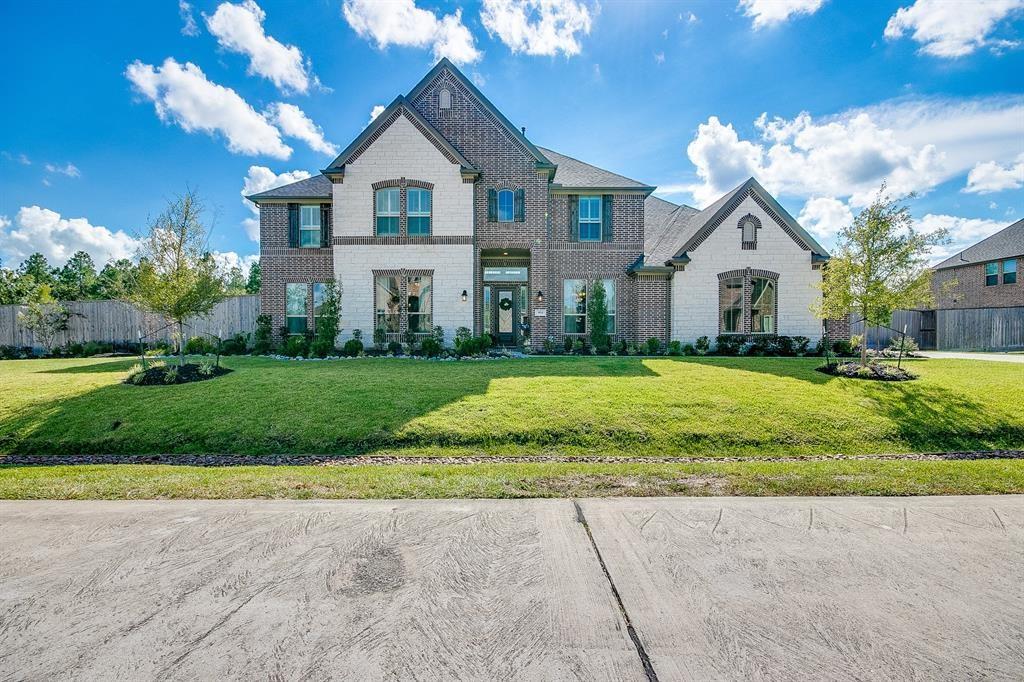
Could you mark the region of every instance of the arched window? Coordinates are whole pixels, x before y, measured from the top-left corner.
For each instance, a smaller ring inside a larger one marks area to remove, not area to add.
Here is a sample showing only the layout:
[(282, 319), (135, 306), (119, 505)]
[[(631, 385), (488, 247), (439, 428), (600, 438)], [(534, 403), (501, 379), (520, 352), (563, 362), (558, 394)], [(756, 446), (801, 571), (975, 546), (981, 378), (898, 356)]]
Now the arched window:
[(452, 97), (451, 92), (446, 88), (444, 88), (439, 91), (438, 100), (439, 109), (444, 110), (450, 110), (452, 107)]
[(498, 192), (497, 199), (497, 214), (498, 222), (513, 222), (515, 218), (515, 203), (514, 198), (515, 194), (513, 190), (507, 189), (503, 189)]
[(763, 277), (752, 277), (751, 284), (751, 333), (760, 333), (771, 334), (775, 333), (776, 284), (773, 280)]
[(755, 250), (757, 242), (757, 231), (761, 226), (760, 219), (749, 213), (739, 220), (738, 227), (741, 231), (741, 248), (744, 250)]
[(743, 304), (744, 282), (743, 277), (731, 277), (720, 280), (720, 334), (743, 333)]

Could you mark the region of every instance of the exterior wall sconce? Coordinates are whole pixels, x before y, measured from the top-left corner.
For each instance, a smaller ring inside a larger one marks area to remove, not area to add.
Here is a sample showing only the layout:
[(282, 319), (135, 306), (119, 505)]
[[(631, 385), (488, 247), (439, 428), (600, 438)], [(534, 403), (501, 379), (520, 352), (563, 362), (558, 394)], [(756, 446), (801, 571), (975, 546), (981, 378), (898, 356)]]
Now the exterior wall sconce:
[(463, 302), (467, 302), (468, 298), (468, 293), (466, 289), (464, 289), (461, 294), (461, 301)]
[(543, 303), (544, 299), (544, 296), (543, 291), (539, 290), (538, 291), (536, 295), (536, 301), (539, 303)]

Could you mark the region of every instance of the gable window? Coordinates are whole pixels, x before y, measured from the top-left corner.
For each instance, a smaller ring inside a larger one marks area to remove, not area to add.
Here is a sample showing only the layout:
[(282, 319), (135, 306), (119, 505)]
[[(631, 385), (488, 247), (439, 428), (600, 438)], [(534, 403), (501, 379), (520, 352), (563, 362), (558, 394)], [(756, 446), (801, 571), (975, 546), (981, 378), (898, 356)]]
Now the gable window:
[(376, 209), (376, 235), (381, 236), (398, 236), (400, 229), (400, 189), (396, 187), (377, 190), (375, 195)]
[(1004, 284), (1012, 284), (1016, 283), (1017, 265), (1016, 259), (1004, 260), (1002, 266), (1003, 275), (1002, 282)]
[(444, 88), (439, 91), (438, 98), (438, 105), (440, 110), (444, 111), (452, 109), (452, 98), (451, 91), (446, 88)]
[(308, 285), (304, 283), (287, 283), (286, 288), (286, 322), (289, 334), (304, 334), (307, 330), (307, 297)]
[(431, 232), (431, 190), (419, 188), (408, 188), (407, 193), (408, 236), (429, 236)]
[(497, 194), (497, 218), (498, 222), (513, 222), (515, 217), (515, 204), (514, 197), (515, 193), (509, 189), (502, 189)]
[(719, 334), (778, 334), (777, 323), (778, 293), (778, 275), (768, 271), (748, 268), (719, 274)]
[[(587, 280), (564, 280), (563, 289), (563, 312), (564, 334), (585, 334), (587, 330), (586, 326), (587, 302), (589, 287)], [(616, 329), (616, 288), (614, 279), (602, 279), (608, 315), (607, 329), (608, 333), (614, 333)]]
[(760, 220), (753, 215), (748, 213), (738, 222), (738, 227), (741, 231), (741, 250), (755, 250), (757, 247), (757, 233), (761, 226)]
[(720, 333), (724, 334), (737, 333), (742, 333), (743, 329), (743, 277), (732, 277), (720, 281)]
[(579, 199), (579, 237), (580, 241), (601, 241), (602, 237), (601, 231), (602, 223), (602, 198), (599, 196), (581, 196)]
[(774, 324), (775, 304), (775, 285), (773, 281), (767, 278), (759, 277), (752, 277), (751, 302), (751, 332), (771, 334), (775, 332)]
[(299, 247), (317, 247), (321, 246), (321, 207), (318, 205), (304, 205), (300, 206), (300, 235)]

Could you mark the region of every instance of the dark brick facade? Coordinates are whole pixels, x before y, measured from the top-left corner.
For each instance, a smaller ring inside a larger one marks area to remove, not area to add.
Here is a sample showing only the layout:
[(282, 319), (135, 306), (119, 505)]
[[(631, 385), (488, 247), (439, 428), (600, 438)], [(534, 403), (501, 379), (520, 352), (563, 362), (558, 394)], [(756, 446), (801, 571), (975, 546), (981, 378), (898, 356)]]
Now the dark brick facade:
[(992, 308), (997, 307), (1015, 307), (1024, 306), (1024, 285), (1021, 278), (1021, 269), (1024, 265), (1024, 257), (1016, 258), (1017, 266), (1017, 283), (1009, 284), (999, 284), (992, 286), (985, 286), (985, 264), (981, 263), (939, 270), (934, 273), (932, 286), (936, 309)]

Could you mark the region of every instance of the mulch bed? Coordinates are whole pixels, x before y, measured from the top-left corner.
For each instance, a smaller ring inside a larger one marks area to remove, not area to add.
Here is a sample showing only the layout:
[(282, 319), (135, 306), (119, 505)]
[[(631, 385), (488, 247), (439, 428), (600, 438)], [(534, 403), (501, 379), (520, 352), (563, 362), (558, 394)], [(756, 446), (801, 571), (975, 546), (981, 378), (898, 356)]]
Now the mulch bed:
[[(206, 374), (201, 373), (199, 364), (188, 363), (183, 366), (172, 365), (151, 367), (142, 372), (141, 376), (136, 376), (124, 382), (132, 385), (145, 386), (161, 385), (161, 386), (181, 384), (212, 379), (234, 371), (224, 367), (214, 367), (212, 373)], [(178, 369), (175, 381), (170, 383), (166, 380), (168, 367)]]
[(862, 367), (858, 362), (849, 362), (840, 364), (828, 364), (818, 367), (817, 371), (834, 376), (838, 376), (850, 378), (880, 381), (907, 381), (917, 379), (917, 375), (894, 365), (875, 362), (871, 362)]

